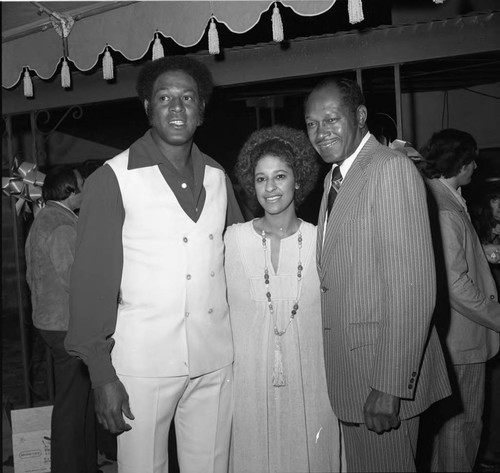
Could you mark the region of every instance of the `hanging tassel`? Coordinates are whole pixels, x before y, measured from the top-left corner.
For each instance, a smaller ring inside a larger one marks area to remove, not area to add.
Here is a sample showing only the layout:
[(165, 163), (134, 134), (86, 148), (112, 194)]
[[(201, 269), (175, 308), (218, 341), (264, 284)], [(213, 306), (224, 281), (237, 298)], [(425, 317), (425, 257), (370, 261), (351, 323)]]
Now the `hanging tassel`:
[(281, 387), (286, 386), (286, 379), (284, 370), (282, 353), (280, 337), (277, 335), (275, 335), (274, 359), (273, 378), (273, 386), (277, 387)]
[(108, 45), (107, 44), (102, 64), (103, 70), (103, 76), (104, 80), (111, 80), (114, 78), (113, 63), (113, 59), (109, 51)]
[(23, 79), (24, 91), (24, 96), (27, 97), (33, 97), (33, 85), (32, 80), (27, 67), (26, 66)]
[(66, 58), (64, 58), (61, 70), (61, 84), (63, 88), (69, 88), (71, 85), (70, 69), (67, 61)]
[(217, 31), (216, 24), (213, 17), (212, 16), (208, 35), (209, 53), (212, 55), (216, 55), (220, 53), (219, 40), (218, 32)]
[(284, 38), (283, 25), (279, 9), (275, 1), (272, 16), (272, 22), (273, 40), (276, 42), (281, 42)]
[(165, 57), (164, 56), (164, 49), (160, 39), (158, 33), (155, 33), (155, 38), (153, 46), (152, 55), (152, 60), (154, 60)]
[(355, 24), (363, 21), (364, 20), (362, 4), (362, 0), (348, 0), (348, 5), (349, 21), (351, 24)]

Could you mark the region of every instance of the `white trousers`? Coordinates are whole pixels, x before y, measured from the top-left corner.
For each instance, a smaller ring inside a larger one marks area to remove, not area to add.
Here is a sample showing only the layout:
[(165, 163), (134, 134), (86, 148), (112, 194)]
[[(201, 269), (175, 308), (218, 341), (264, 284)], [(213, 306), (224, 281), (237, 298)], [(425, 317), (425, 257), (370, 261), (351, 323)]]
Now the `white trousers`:
[(172, 418), (175, 424), (178, 460), (181, 473), (227, 473), (233, 402), (232, 398), (233, 384), (232, 364), (219, 370), (196, 378), (185, 376), (166, 378), (141, 378), (118, 375), (128, 392), (131, 410), (136, 420), (126, 420), (133, 429), (118, 436), (118, 473), (168, 473), (168, 436)]

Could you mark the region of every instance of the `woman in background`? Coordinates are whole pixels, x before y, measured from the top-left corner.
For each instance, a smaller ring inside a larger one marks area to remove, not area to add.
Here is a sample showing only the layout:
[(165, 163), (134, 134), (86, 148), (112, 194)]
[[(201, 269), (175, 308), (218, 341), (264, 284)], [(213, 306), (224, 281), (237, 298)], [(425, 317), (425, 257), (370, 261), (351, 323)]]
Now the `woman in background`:
[(263, 217), (229, 227), (226, 232), (226, 276), (235, 354), (234, 371), (234, 413), (230, 468), (235, 473), (253, 472), (332, 472), (341, 470), (339, 425), (329, 403), (324, 366), (320, 300), (320, 284), (316, 268), (316, 226), (297, 218), (296, 209), (316, 184), (319, 166), (316, 156), (305, 134), (281, 125), (255, 131), (244, 145), (238, 157), (235, 170), (236, 178), (249, 196), (256, 198), (264, 212)]
[[(486, 362), (485, 388), (485, 404), (483, 418), (483, 431), (479, 453), (479, 460), (475, 470), (482, 472), (500, 472), (500, 352), (494, 357)], [(496, 180), (486, 187), (481, 208), (474, 223), (485, 252), (493, 276), (498, 290), (500, 293), (500, 181)]]

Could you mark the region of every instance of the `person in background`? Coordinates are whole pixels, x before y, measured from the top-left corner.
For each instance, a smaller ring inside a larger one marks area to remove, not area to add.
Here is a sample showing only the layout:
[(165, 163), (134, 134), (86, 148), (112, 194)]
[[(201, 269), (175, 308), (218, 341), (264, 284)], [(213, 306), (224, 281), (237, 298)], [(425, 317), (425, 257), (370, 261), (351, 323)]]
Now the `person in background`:
[(280, 473), (332, 472), (341, 470), (341, 454), (339, 426), (330, 406), (326, 384), (322, 342), (319, 280), (315, 265), (316, 227), (298, 218), (296, 211), (317, 182), (319, 164), (314, 151), (303, 132), (279, 125), (256, 131), (248, 138), (237, 159), (235, 174), (240, 185), (253, 200), (257, 200), (264, 212), (263, 217), (229, 227), (225, 233), (226, 255), (225, 266), (228, 289), (228, 298), (235, 353), (234, 372), (234, 415), (231, 448), (231, 473)]
[(448, 288), (449, 309), (436, 314), (436, 325), (449, 354), (453, 393), (451, 397), (436, 404), (428, 413), (435, 428), (431, 465), (431, 471), (464, 472), (473, 470), (481, 437), (485, 382), (485, 363), (497, 353), (499, 348), (500, 312), (497, 291), (483, 248), (469, 216), (466, 203), (461, 194), (461, 188), (469, 183), (476, 168), (477, 144), (469, 133), (453, 129), (445, 129), (433, 134), (421, 152), (423, 158), (422, 171), (426, 177), (430, 196), (435, 202), (438, 213)]
[(120, 473), (162, 473), (168, 471), (168, 436), (171, 423), (174, 418), (180, 472), (218, 473), (227, 472), (232, 413), (232, 374), (233, 348), (223, 264), (223, 233), (225, 226), (243, 220), (228, 177), (218, 163), (200, 151), (194, 142), (194, 134), (201, 122), (214, 85), (208, 67), (193, 59), (180, 56), (162, 58), (145, 64), (138, 75), (136, 88), (152, 127), (128, 149), (108, 161), (87, 179), (79, 221), (76, 253), (71, 280), (71, 317), (66, 349), (88, 365), (94, 390), (98, 420), (110, 431), (118, 434), (118, 469)]
[(55, 168), (47, 174), (42, 189), (42, 195), (45, 205), (38, 213), (29, 232), (25, 247), (27, 270), (27, 282), (30, 288), (33, 313), (33, 323), (51, 352), (53, 362), (55, 389), (55, 396), (51, 422), (51, 472), (56, 473), (97, 473), (97, 454), (94, 405), (88, 370), (83, 362), (69, 355), (64, 348), (64, 341), (67, 333), (69, 321), (69, 298), (70, 272), (74, 259), (78, 217), (75, 212), (81, 205), (83, 180), (79, 172), (68, 168)]
[[(485, 405), (483, 417), (483, 432), (478, 457), (475, 470), (483, 473), (492, 472), (500, 472), (500, 401), (500, 351), (496, 356), (486, 362), (485, 389)], [(496, 283), (497, 292), (500, 288), (500, 181), (498, 177), (486, 186), (486, 190), (482, 198), (480, 207), (473, 217), (473, 221), (484, 250)]]
[(316, 85), (305, 101), (305, 120), (310, 141), (323, 160), (333, 166), (325, 179), (324, 191), (319, 214), (317, 263), (320, 280), (327, 383), (333, 410), (342, 423), (349, 471), (416, 471), (415, 457), (420, 415), (433, 403), (449, 395), (450, 390), (443, 352), (431, 321), (435, 302), (436, 286), (434, 259), (424, 183), (413, 162), (401, 153), (381, 144), (369, 133), (366, 123), (368, 113), (361, 90), (356, 82), (342, 78), (333, 78)]
[(500, 284), (500, 266), (496, 266), (500, 261), (500, 181), (495, 184), (491, 184), (483, 196), (481, 208), (473, 222), (476, 228), (486, 256), (491, 268), (498, 287)]

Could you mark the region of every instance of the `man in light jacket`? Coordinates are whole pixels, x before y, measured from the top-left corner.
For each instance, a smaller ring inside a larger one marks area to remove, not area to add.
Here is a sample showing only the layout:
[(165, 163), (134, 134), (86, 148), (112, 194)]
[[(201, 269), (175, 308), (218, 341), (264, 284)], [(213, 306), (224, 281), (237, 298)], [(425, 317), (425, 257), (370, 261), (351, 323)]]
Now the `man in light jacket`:
[(480, 241), (469, 216), (466, 203), (461, 194), (461, 187), (469, 184), (476, 166), (477, 146), (473, 137), (465, 132), (453, 129), (445, 129), (434, 134), (421, 152), (424, 158), (423, 172), (428, 178), (427, 183), (430, 191), (431, 207), (437, 210), (447, 284), (447, 294), (440, 294), (448, 299), (438, 304), (439, 310), (436, 315), (438, 330), (448, 350), (453, 391), (453, 396), (436, 404), (429, 414), (438, 430), (434, 440), (431, 471), (464, 472), (473, 470), (481, 437), (485, 382), (485, 362), (499, 351), (500, 310), (495, 283)]

